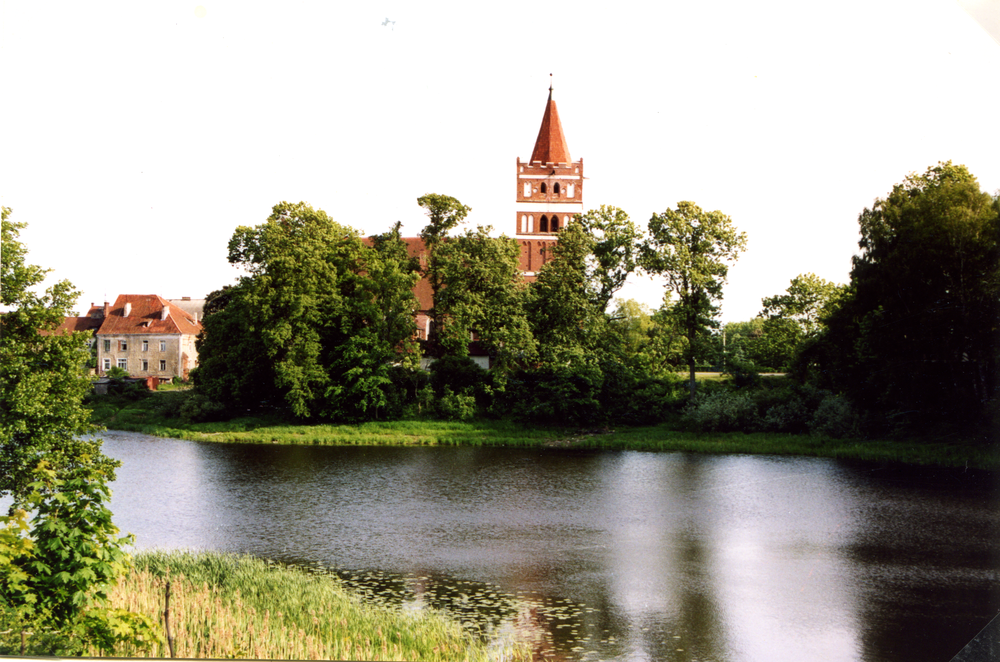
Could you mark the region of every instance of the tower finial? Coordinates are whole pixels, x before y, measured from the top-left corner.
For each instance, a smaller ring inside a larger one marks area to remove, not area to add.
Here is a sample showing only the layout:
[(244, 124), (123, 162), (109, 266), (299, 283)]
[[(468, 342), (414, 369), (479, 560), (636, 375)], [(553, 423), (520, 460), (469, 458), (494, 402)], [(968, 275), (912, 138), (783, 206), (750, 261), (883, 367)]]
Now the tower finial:
[(554, 74), (550, 73), (550, 88), (549, 86), (550, 97), (553, 90), (553, 75)]

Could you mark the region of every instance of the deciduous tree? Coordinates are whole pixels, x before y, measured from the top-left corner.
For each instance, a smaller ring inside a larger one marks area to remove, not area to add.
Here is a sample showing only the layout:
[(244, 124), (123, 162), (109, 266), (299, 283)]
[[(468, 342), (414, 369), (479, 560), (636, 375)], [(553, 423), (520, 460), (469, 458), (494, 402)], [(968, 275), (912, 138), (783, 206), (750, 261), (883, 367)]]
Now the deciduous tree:
[(573, 220), (579, 223), (583, 230), (593, 241), (589, 255), (586, 260), (586, 278), (590, 288), (592, 300), (602, 313), (606, 312), (608, 306), (615, 293), (621, 289), (629, 275), (636, 269), (641, 233), (625, 212), (617, 207), (601, 205), (599, 209), (576, 215)]
[(997, 411), (1000, 316), (997, 294), (1000, 290), (1000, 200), (980, 190), (977, 180), (965, 167), (946, 162), (930, 168), (921, 175), (912, 174), (859, 216), (861, 253), (852, 260), (851, 294), (830, 318), (823, 338), (810, 351), (806, 359), (818, 363), (827, 379), (852, 395), (855, 403), (895, 427), (918, 433), (984, 430), (989, 411)]
[(490, 228), (480, 227), (440, 244), (432, 257), (439, 273), (441, 286), (435, 304), (437, 319), (436, 328), (442, 349), (446, 355), (465, 356), (473, 333), (477, 334), (481, 343), (494, 359), (494, 367), (502, 371), (519, 362), (532, 360), (537, 350), (524, 309), (526, 287), (519, 268), (520, 248), (517, 242), (509, 237), (489, 237)]
[(87, 463), (104, 473), (108, 480), (113, 480), (117, 462), (100, 453), (101, 441), (88, 434), (96, 430), (90, 423), (90, 413), (81, 402), (92, 386), (84, 368), (89, 355), (84, 333), (62, 334), (55, 331), (69, 313), (78, 293), (68, 280), (59, 281), (42, 292), (37, 291), (49, 271), (26, 262), (27, 248), (17, 239), (25, 224), (9, 221), (10, 209), (2, 208), (2, 273), (0, 281), (0, 301), (7, 310), (0, 317), (0, 496), (13, 495), (16, 500), (26, 496), (33, 471), (44, 458), (59, 476)]
[(677, 303), (670, 307), (669, 314), (677, 323), (687, 341), (685, 361), (689, 369), (689, 388), (693, 397), (696, 388), (695, 375), (696, 362), (707, 346), (710, 331), (718, 326), (716, 319), (729, 266), (746, 247), (746, 234), (737, 231), (730, 218), (720, 211), (705, 212), (692, 202), (680, 202), (676, 209), (653, 215), (649, 222), (649, 237), (641, 251), (641, 262), (647, 272), (665, 277), (668, 287), (678, 298)]

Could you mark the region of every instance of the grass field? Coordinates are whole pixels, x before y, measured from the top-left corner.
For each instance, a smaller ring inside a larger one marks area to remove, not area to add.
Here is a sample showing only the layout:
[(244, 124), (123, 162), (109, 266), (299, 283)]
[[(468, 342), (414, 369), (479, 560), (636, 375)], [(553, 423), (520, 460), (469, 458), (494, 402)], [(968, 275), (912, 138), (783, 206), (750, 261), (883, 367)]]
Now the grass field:
[(530, 426), (504, 420), (444, 421), (431, 419), (372, 422), (355, 425), (319, 424), (293, 424), (275, 417), (246, 417), (211, 423), (190, 423), (169, 412), (175, 412), (183, 391), (156, 392), (136, 401), (113, 397), (97, 398), (91, 402), (95, 422), (112, 429), (134, 431), (159, 436), (211, 442), (322, 445), (459, 445), (580, 448), (597, 449), (796, 455), (1000, 470), (1000, 447), (956, 441), (943, 442), (887, 440), (832, 439), (805, 435), (769, 433), (698, 433), (679, 430), (677, 425), (667, 424), (611, 430), (579, 430), (567, 428)]

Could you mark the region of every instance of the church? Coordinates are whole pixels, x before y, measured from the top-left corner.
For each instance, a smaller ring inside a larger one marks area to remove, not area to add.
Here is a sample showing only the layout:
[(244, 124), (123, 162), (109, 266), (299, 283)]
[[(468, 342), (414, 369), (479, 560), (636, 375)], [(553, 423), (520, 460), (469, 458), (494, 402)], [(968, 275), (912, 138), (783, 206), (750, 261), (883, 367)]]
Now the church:
[[(513, 236), (520, 244), (520, 270), (529, 282), (534, 281), (540, 268), (551, 256), (551, 248), (558, 240), (558, 233), (576, 214), (583, 213), (583, 160), (572, 161), (550, 84), (549, 92), (537, 137), (529, 160), (522, 162), (518, 156), (516, 164), (516, 215)], [(417, 316), (418, 337), (425, 340), (428, 336), (430, 327), (429, 312), (433, 304), (431, 287), (426, 279), (421, 279), (413, 290), (420, 304)], [(419, 237), (405, 238), (411, 257), (423, 257), (424, 245)]]

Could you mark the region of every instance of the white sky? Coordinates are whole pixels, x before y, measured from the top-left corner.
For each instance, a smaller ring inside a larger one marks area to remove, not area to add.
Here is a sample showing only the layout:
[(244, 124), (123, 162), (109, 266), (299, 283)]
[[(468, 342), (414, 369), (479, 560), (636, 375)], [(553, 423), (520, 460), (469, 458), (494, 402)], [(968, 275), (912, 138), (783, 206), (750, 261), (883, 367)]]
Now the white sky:
[[(22, 223), (30, 260), (73, 282), (82, 292), (78, 310), (125, 292), (200, 297), (236, 279), (238, 272), (226, 262), (227, 242), (236, 226), (261, 224), (278, 201), (306, 201), (366, 234), (382, 232), (398, 219), (411, 236), (426, 222), (415, 198), (427, 192), (449, 193), (473, 208), (469, 223), (514, 233), (515, 158), (529, 158), (553, 72), (559, 109), (572, 157), (585, 159), (585, 207), (616, 204), (644, 228), (650, 216), (686, 199), (726, 213), (749, 237), (749, 249), (731, 271), (722, 311), (724, 321), (748, 320), (760, 310), (760, 299), (784, 291), (792, 277), (808, 271), (846, 283), (857, 240), (857, 215), (906, 176), (946, 159), (967, 165), (989, 192), (1000, 190), (1000, 45), (954, 0), (845, 0), (835, 3), (783, 1), (562, 3), (330, 2), (48, 2), (0, 0), (0, 199)], [(656, 308), (662, 295), (659, 287), (644, 279), (626, 292)], [(963, 0), (963, 4), (988, 14), (997, 4)]]

